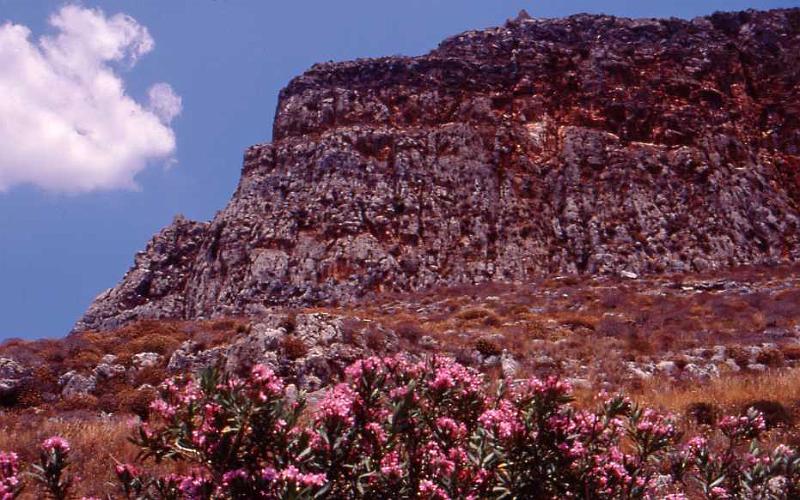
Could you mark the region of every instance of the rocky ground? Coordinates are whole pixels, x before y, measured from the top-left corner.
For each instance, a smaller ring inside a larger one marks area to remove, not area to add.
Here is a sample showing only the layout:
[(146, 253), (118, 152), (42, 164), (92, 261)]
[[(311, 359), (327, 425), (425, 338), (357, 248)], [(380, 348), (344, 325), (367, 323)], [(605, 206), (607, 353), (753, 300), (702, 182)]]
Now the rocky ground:
[(345, 367), (362, 356), (407, 352), (415, 356), (446, 354), (497, 377), (558, 374), (577, 387), (592, 391), (634, 389), (654, 380), (669, 381), (671, 385), (700, 384), (723, 377), (785, 370), (800, 364), (800, 270), (795, 266), (741, 268), (727, 272), (646, 277), (602, 277), (558, 276), (530, 283), (442, 288), (423, 294), (386, 294), (369, 303), (351, 307), (277, 308), (256, 316), (206, 321), (145, 321), (111, 332), (81, 332), (61, 341), (7, 341), (0, 349), (0, 396), (9, 406), (85, 406), (117, 410), (121, 393), (131, 406), (142, 403), (164, 377), (215, 367), (241, 374), (257, 363), (269, 365), (301, 389), (312, 392), (340, 379)]

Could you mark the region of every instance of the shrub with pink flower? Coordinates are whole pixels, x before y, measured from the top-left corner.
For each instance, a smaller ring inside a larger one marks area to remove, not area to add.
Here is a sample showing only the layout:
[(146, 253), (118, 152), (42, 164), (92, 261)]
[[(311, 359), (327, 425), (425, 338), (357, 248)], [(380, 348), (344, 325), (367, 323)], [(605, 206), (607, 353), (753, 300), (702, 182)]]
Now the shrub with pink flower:
[(19, 476), (20, 472), (19, 467), (19, 458), (17, 454), (13, 452), (0, 452), (0, 500), (10, 500), (15, 498), (22, 492), (22, 483)]
[[(164, 387), (162, 398), (152, 408), (163, 417), (160, 427), (140, 429), (138, 441), (148, 457), (189, 461), (204, 468), (196, 477), (213, 484), (213, 496), (231, 498), (649, 498), (677, 498), (698, 493), (707, 498), (726, 498), (775, 489), (775, 476), (781, 476), (783, 491), (797, 487), (800, 463), (792, 450), (778, 447), (770, 456), (755, 449), (741, 450), (745, 439), (757, 439), (763, 429), (763, 419), (755, 413), (722, 421), (718, 436), (727, 440), (721, 447), (700, 436), (682, 442), (673, 417), (635, 405), (623, 397), (608, 398), (596, 411), (576, 411), (571, 405), (570, 386), (556, 377), (503, 382), (492, 390), (481, 374), (440, 355), (420, 362), (400, 357), (361, 359), (346, 370), (344, 381), (328, 389), (316, 406), (304, 413), (303, 394), (290, 403), (280, 381), (269, 369), (257, 366), (245, 381), (206, 373), (198, 382), (175, 380)], [(184, 485), (181, 496), (189, 497)]]
[[(481, 374), (440, 355), (419, 362), (400, 356), (363, 359), (347, 369), (342, 382), (328, 389), (316, 405), (306, 409), (304, 394), (288, 394), (282, 380), (266, 367), (256, 366), (247, 378), (224, 376), (210, 370), (197, 379), (176, 378), (161, 386), (161, 398), (153, 403), (154, 420), (138, 428), (134, 440), (141, 448), (144, 464), (116, 464), (119, 492), (124, 498), (183, 499), (340, 499), (409, 498), (434, 499), (529, 498), (721, 499), (726, 498), (800, 498), (800, 455), (784, 445), (761, 451), (758, 441), (764, 431), (763, 418), (757, 413), (722, 419), (718, 428), (705, 430), (705, 435), (682, 437), (674, 417), (635, 404), (623, 397), (608, 398), (593, 412), (572, 407), (569, 385), (556, 378), (488, 383)], [(56, 492), (70, 487), (63, 473), (70, 450), (67, 442), (53, 437), (42, 445), (41, 490), (58, 499)], [(14, 496), (18, 467), (15, 456), (0, 453), (0, 486)], [(181, 475), (153, 476), (145, 473), (147, 460), (184, 462)]]
[(64, 500), (68, 498), (73, 479), (65, 472), (69, 464), (70, 444), (65, 438), (54, 436), (43, 441), (40, 447), (40, 456), (39, 463), (33, 465), (34, 472), (33, 477), (39, 483), (40, 489), (44, 491), (47, 497), (57, 500)]

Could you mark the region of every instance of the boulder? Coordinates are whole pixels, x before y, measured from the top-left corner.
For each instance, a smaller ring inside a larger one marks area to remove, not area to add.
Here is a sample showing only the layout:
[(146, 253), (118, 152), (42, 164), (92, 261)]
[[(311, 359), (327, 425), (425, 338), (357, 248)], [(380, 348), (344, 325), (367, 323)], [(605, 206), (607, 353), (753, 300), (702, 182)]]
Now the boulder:
[(227, 347), (219, 346), (211, 349), (201, 350), (199, 344), (190, 340), (185, 342), (177, 349), (173, 353), (167, 365), (167, 370), (173, 373), (195, 373), (203, 370), (207, 368), (221, 365), (225, 358), (227, 351)]
[(518, 371), (520, 366), (518, 362), (514, 358), (512, 355), (504, 350), (501, 356), (500, 364), (502, 372), (504, 377), (509, 378), (514, 378)]
[(101, 359), (99, 363), (102, 364), (109, 364), (107, 365), (117, 364), (116, 362), (118, 358), (119, 357), (113, 354), (105, 354)]
[(658, 362), (655, 366), (655, 369), (658, 373), (670, 376), (674, 375), (678, 372), (678, 368), (675, 362), (666, 360)]
[(286, 335), (282, 330), (274, 328), (267, 328), (262, 323), (253, 327), (251, 333), (236, 341), (227, 348), (225, 354), (225, 369), (230, 372), (240, 372), (248, 369), (257, 364), (262, 364), (276, 369), (279, 363), (276, 351), (280, 348), (280, 341)]
[(336, 341), (342, 341), (342, 319), (325, 313), (311, 313), (309, 314), (300, 314), (296, 316), (294, 334), (308, 345), (328, 345)]
[(439, 347), (439, 342), (432, 337), (427, 335), (424, 335), (419, 339), (418, 344), (421, 348), (429, 350), (435, 349)]
[(12, 398), (16, 396), (30, 373), (30, 370), (24, 367), (19, 363), (12, 359), (8, 358), (0, 358), (0, 399)]
[(716, 366), (717, 365), (711, 364), (701, 365), (693, 363), (689, 363), (684, 367), (683, 372), (693, 379), (704, 381), (719, 377), (719, 371)]
[(576, 377), (572, 377), (565, 380), (575, 389), (582, 389), (587, 390), (592, 388), (592, 384), (588, 379)]
[(93, 376), (85, 376), (73, 370), (62, 375), (59, 379), (59, 384), (62, 388), (61, 394), (65, 398), (70, 398), (89, 394), (95, 390), (96, 386), (96, 378)]
[(132, 358), (132, 362), (134, 369), (139, 370), (145, 368), (157, 366), (161, 361), (162, 357), (160, 354), (153, 352), (142, 352), (135, 354)]
[(100, 363), (94, 368), (93, 373), (95, 380), (106, 380), (122, 376), (126, 373), (126, 367), (120, 364), (112, 364)]

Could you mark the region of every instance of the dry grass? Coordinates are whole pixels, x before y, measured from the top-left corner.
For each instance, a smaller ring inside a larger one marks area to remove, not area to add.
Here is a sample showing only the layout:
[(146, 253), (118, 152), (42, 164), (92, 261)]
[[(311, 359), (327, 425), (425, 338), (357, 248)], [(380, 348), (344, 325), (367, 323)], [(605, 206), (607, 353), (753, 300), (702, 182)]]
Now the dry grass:
[[(71, 474), (77, 476), (73, 493), (75, 498), (86, 496), (95, 496), (101, 498), (109, 491), (109, 485), (115, 483), (113, 468), (115, 461), (126, 462), (135, 462), (138, 449), (126, 440), (131, 434), (131, 423), (125, 419), (102, 420), (98, 418), (78, 415), (72, 418), (51, 418), (29, 414), (22, 415), (3, 415), (0, 419), (0, 449), (17, 451), (24, 462), (29, 463), (38, 459), (38, 446), (46, 438), (55, 435), (64, 437), (72, 444), (72, 464), (69, 469)], [(33, 487), (29, 485), (22, 496), (25, 500), (42, 498)], [(147, 465), (152, 470), (166, 471), (171, 465), (156, 466), (152, 464)]]
[(699, 402), (708, 403), (724, 410), (738, 410), (754, 401), (763, 400), (779, 401), (791, 405), (797, 405), (800, 400), (800, 368), (794, 368), (757, 374), (739, 375), (732, 374), (700, 384), (694, 383), (689, 386), (672, 387), (662, 380), (653, 380), (644, 384), (640, 393), (633, 395), (640, 402), (667, 410), (682, 413), (691, 405)]

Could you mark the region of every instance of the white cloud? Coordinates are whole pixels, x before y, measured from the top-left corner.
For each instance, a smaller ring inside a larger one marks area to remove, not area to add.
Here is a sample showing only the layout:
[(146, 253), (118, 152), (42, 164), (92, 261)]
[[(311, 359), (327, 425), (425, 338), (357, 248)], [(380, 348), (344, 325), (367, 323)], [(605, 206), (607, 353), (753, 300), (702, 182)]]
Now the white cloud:
[(175, 149), (175, 136), (169, 124), (181, 111), (181, 100), (167, 83), (158, 83), (149, 88), (147, 105), (138, 103), (125, 93), (125, 85), (117, 69), (119, 65), (133, 66), (139, 58), (153, 49), (155, 43), (146, 28), (122, 13), (107, 18), (102, 11), (67, 5), (51, 16), (49, 22), (57, 31), (54, 36), (43, 36), (34, 41), (27, 27), (10, 23), (0, 24), (0, 192), (16, 185), (31, 184), (53, 191), (80, 192), (104, 189), (135, 188), (134, 176), (153, 161), (169, 161)]
[(181, 97), (174, 93), (170, 85), (162, 82), (153, 85), (148, 92), (148, 100), (149, 98), (148, 108), (160, 118), (165, 123), (169, 123), (182, 111), (182, 101)]

